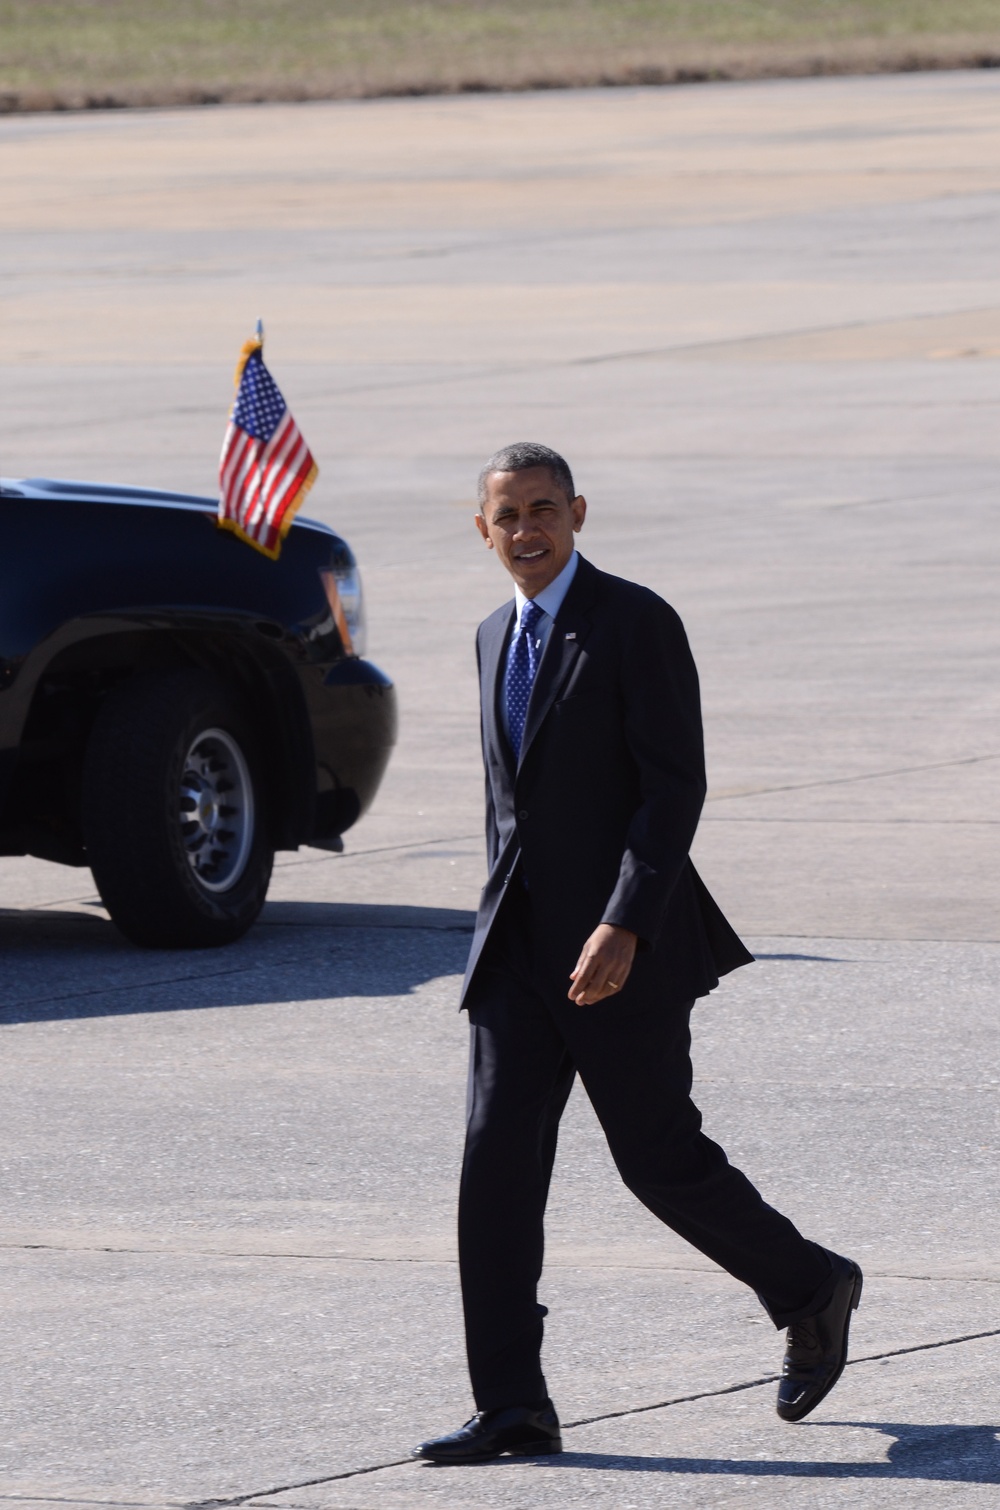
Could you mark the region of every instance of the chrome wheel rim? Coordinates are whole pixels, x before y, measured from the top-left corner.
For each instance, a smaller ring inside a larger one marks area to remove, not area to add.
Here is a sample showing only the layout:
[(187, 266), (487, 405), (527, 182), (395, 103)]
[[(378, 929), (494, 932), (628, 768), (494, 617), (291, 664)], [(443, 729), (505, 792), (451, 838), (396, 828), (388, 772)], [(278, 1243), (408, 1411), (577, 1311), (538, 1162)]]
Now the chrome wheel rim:
[(248, 765), (236, 741), (222, 729), (208, 729), (196, 736), (185, 757), (179, 795), (179, 825), (187, 858), (199, 887), (216, 894), (231, 889), (241, 878), (249, 858), (254, 832), (254, 793)]

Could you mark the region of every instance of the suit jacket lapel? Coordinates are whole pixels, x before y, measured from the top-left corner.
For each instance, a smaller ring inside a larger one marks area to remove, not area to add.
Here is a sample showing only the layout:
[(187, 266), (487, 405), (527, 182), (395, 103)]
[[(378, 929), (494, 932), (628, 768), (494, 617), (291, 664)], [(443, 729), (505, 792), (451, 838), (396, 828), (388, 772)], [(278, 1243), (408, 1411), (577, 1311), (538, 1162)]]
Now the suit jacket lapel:
[(567, 683), (591, 626), (590, 610), (595, 594), (597, 575), (595, 569), (581, 557), (572, 583), (550, 631), (530, 696), (518, 764), (520, 765), (554, 701)]

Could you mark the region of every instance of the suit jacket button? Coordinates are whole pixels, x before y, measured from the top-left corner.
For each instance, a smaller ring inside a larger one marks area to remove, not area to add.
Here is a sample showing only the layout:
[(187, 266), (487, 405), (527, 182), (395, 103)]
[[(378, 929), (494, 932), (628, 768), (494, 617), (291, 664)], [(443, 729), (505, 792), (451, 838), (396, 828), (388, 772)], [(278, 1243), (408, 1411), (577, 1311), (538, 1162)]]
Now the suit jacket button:
[(518, 819), (523, 821), (528, 819), (528, 813), (526, 810), (522, 810), (518, 812)]

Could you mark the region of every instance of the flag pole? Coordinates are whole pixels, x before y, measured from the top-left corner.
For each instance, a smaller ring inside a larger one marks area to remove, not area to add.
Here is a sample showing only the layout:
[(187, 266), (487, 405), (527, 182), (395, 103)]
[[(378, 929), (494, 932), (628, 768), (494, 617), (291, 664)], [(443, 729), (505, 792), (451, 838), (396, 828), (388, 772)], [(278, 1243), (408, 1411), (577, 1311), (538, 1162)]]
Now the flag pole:
[(262, 318), (258, 317), (255, 324), (255, 335), (244, 342), (236, 368), (234, 378), (235, 389), (239, 391), (247, 361), (257, 351), (262, 355), (264, 338), (264, 328)]

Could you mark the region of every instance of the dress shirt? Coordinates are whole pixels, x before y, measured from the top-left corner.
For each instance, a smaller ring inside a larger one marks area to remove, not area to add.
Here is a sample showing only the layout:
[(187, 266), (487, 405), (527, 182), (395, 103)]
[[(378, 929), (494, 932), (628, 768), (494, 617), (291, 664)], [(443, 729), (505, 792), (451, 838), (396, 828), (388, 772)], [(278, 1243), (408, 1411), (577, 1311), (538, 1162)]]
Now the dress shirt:
[[(542, 610), (544, 616), (539, 622), (537, 638), (543, 650), (551, 629), (554, 619), (560, 609), (575, 575), (578, 563), (578, 555), (575, 549), (566, 565), (553, 581), (534, 598), (535, 605)], [(515, 634), (520, 627), (521, 617), (524, 606), (528, 600), (519, 588), (515, 585), (515, 601), (516, 611)]]
[[(567, 564), (552, 582), (532, 600), (543, 613), (538, 623), (536, 636), (540, 654), (544, 651), (555, 617), (560, 609), (575, 575), (579, 558), (575, 549)], [(529, 600), (515, 585), (515, 624), (511, 639), (511, 647), (520, 628), (522, 611)], [(510, 738), (505, 700), (501, 698), (501, 718), (505, 734)], [(508, 658), (511, 652), (508, 646)]]

